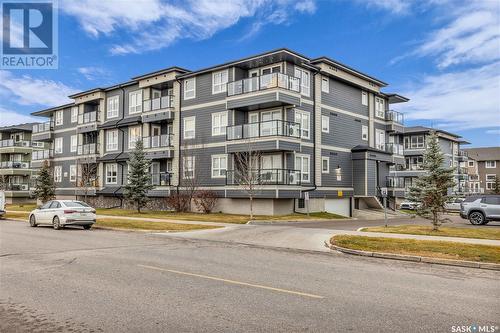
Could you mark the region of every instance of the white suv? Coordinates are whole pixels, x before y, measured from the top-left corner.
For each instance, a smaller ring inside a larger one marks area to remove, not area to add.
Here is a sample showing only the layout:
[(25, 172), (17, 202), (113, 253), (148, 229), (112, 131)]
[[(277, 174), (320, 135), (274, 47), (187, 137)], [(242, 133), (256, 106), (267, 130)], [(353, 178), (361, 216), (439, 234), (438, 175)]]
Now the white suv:
[(35, 227), (38, 225), (45, 224), (52, 225), (57, 231), (66, 225), (76, 225), (81, 226), (85, 229), (90, 229), (92, 225), (96, 222), (96, 211), (84, 202), (71, 200), (53, 200), (34, 210), (30, 213), (29, 220), (30, 226)]

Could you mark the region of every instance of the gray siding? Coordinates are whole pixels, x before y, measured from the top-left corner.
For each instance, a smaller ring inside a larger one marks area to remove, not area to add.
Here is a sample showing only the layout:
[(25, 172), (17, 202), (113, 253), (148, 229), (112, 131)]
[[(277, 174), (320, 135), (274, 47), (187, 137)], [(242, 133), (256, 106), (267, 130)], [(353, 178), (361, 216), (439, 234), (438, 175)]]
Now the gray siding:
[(322, 133), (322, 144), (351, 149), (352, 148), (358, 145), (367, 145), (368, 141), (362, 139), (362, 125), (368, 126), (368, 121), (363, 119), (356, 118), (348, 115), (323, 109), (321, 114), (329, 117), (330, 125), (330, 133)]
[[(181, 94), (182, 102), (182, 106), (190, 106), (198, 104), (219, 101), (224, 101), (226, 97), (226, 92), (221, 93), (217, 94), (212, 94), (212, 72), (208, 73), (200, 74), (196, 76), (196, 85), (195, 98), (186, 100), (184, 100), (184, 96), (183, 92), (184, 86), (184, 80), (182, 80)], [(228, 82), (232, 82), (232, 69), (228, 67)]]
[(365, 116), (368, 116), (368, 106), (362, 105), (361, 92), (362, 90), (360, 88), (352, 86), (340, 81), (336, 80), (330, 78), (329, 93), (321, 92), (322, 99), (322, 103), (333, 107), (352, 112)]
[[(321, 173), (322, 183), (322, 187), (352, 187), (353, 181), (353, 166), (350, 153), (330, 150), (322, 149), (322, 157), (329, 157), (330, 173)], [(335, 169), (340, 166), (341, 170), (341, 180), (337, 181)]]

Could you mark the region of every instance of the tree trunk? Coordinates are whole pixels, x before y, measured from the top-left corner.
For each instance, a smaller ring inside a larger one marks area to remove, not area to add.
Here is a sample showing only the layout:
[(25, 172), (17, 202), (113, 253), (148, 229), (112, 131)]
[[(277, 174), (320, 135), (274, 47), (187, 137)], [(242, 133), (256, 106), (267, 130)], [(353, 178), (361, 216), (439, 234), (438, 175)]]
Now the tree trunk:
[(250, 196), (250, 220), (253, 220), (253, 196)]
[(141, 210), (140, 204), (141, 203), (137, 202), (137, 209), (138, 213), (141, 213), (141, 211), (140, 208)]

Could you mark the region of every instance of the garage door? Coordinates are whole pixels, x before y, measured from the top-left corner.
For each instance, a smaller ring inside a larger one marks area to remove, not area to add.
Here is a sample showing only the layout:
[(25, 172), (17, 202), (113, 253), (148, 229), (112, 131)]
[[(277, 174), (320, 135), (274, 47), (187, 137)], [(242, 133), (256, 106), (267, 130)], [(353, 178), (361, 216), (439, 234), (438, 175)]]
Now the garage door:
[(344, 216), (350, 216), (350, 199), (348, 198), (344, 198), (340, 199), (325, 199), (325, 211), (328, 212)]

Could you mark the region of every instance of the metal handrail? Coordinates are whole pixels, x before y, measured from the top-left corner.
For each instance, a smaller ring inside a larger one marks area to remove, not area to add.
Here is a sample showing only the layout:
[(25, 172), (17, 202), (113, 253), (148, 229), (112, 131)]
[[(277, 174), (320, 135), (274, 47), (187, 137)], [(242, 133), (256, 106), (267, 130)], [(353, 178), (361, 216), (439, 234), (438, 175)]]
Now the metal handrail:
[(159, 173), (155, 173), (151, 174), (151, 184), (157, 186), (169, 186), (171, 185), (171, 181), (173, 177), (173, 173), (169, 172), (161, 172)]
[(36, 151), (36, 150), (32, 152), (32, 159), (33, 161), (38, 160), (44, 160), (48, 159), (53, 158), (54, 149), (48, 149), (46, 150), (42, 150)]
[(0, 168), (4, 169), (8, 168), (9, 169), (29, 169), (30, 167), (30, 162), (26, 161), (7, 161), (3, 162), (0, 162)]
[(391, 188), (405, 188), (404, 177), (388, 176), (386, 176), (386, 177), (386, 187)]
[(100, 112), (98, 111), (93, 111), (89, 112), (86, 112), (82, 114), (78, 115), (78, 124), (82, 124), (93, 123), (100, 120)]
[(165, 147), (169, 147), (173, 146), (172, 141), (173, 143), (173, 138), (172, 140), (173, 135), (171, 134), (166, 134), (162, 135), (156, 136), (143, 137), (143, 141), (144, 147), (145, 149), (154, 148)]
[(32, 146), (32, 142), (23, 140), (21, 141), (15, 141), (12, 139), (8, 139), (4, 140), (0, 140), (0, 147), (30, 147)]
[(168, 96), (163, 96), (159, 98), (151, 99), (143, 101), (143, 111), (146, 112), (164, 109), (169, 108), (173, 108), (174, 106), (174, 96), (172, 95), (166, 95)]
[(53, 121), (49, 121), (47, 122), (41, 123), (33, 125), (32, 133), (34, 134), (39, 133), (45, 132), (53, 130), (54, 124), (54, 122)]
[(390, 152), (390, 153), (399, 155), (403, 155), (404, 149), (402, 144), (392, 143), (386, 143), (384, 149), (386, 152)]
[(393, 110), (390, 110), (385, 112), (385, 120), (390, 121), (392, 121), (398, 123), (402, 125), (404, 124), (404, 114)]
[(246, 171), (240, 170), (226, 170), (226, 185), (243, 185), (247, 184), (266, 185), (301, 185), (301, 174), (299, 170), (285, 169), (251, 169)]
[(226, 130), (226, 141), (234, 140), (272, 136), (283, 136), (300, 138), (301, 127), (299, 123), (280, 120), (269, 120), (271, 121), (258, 122), (238, 125), (228, 126)]
[(271, 73), (266, 75), (252, 77), (230, 82), (227, 83), (227, 96), (232, 96), (274, 88), (281, 88), (296, 92), (300, 92), (300, 79), (292, 76), (281, 73)]
[(98, 148), (99, 148), (97, 143), (89, 143), (91, 144), (87, 144), (79, 145), (77, 148), (77, 155), (84, 155), (97, 154), (99, 150)]

